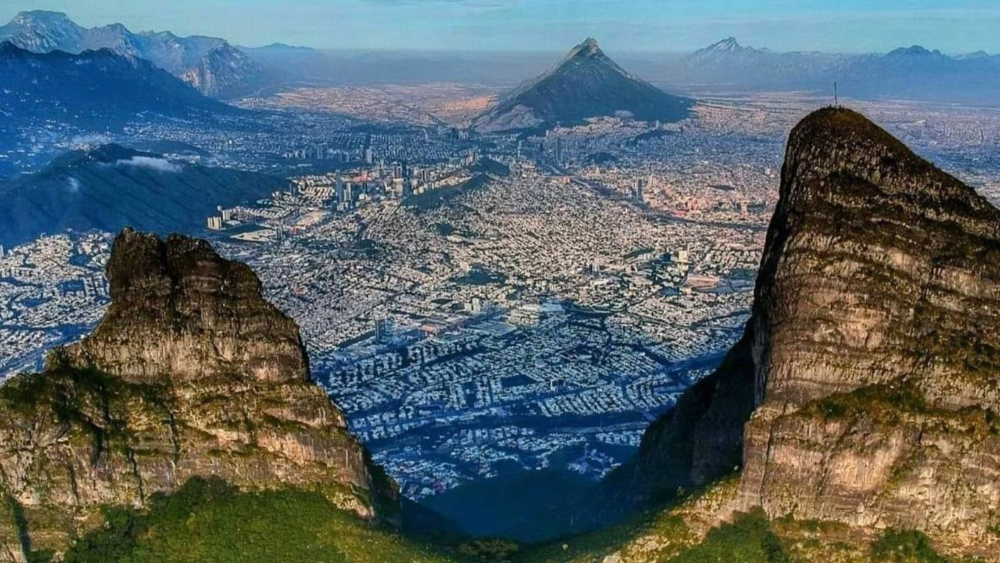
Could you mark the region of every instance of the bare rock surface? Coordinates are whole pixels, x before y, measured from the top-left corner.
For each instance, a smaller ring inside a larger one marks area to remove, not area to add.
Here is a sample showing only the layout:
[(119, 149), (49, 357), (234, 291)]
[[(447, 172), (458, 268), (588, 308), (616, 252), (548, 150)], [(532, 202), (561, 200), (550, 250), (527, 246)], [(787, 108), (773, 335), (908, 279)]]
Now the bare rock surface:
[(931, 165), (861, 115), (849, 110), (829, 108), (810, 115), (792, 131), (788, 145), (779, 202), (770, 226), (746, 334), (717, 372), (683, 396), (675, 410), (653, 424), (630, 471), (634, 494), (648, 499), (668, 495), (677, 486), (697, 486), (731, 472), (730, 461), (742, 469), (732, 511), (763, 507), (769, 516), (840, 522), (875, 534), (886, 528), (920, 529), (948, 552), (993, 557), (1000, 551), (1000, 324), (1000, 212), (968, 186)]
[(107, 268), (113, 302), (99, 326), (78, 344), (51, 353), (45, 373), (21, 375), (0, 388), (0, 561), (23, 561), (30, 549), (59, 552), (82, 533), (102, 524), (101, 505), (142, 508), (154, 494), (174, 491), (191, 478), (217, 476), (248, 490), (295, 486), (322, 492), (338, 505), (370, 518), (398, 518), (398, 489), (347, 431), (343, 415), (310, 378), (307, 359), (296, 324), (263, 298), (259, 279), (246, 265), (221, 259), (207, 242), (177, 235), (164, 239), (126, 230), (116, 238)]

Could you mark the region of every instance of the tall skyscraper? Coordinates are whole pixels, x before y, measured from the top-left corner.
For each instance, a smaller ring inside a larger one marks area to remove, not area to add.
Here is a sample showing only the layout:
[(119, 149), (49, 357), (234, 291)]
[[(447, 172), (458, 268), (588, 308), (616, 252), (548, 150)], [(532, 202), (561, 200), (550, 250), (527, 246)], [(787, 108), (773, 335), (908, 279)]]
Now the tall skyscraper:
[(376, 320), (376, 343), (385, 344), (392, 338), (394, 331), (394, 326), (392, 319), (386, 318)]
[(636, 179), (632, 195), (633, 199), (638, 202), (644, 202), (644, 194), (645, 180), (641, 178)]

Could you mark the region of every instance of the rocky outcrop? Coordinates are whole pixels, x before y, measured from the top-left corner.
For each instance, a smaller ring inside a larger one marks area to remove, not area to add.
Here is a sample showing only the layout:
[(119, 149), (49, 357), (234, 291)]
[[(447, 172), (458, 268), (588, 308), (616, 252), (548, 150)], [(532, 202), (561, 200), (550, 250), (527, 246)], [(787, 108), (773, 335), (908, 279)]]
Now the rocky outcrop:
[(295, 323), (262, 298), (260, 281), (246, 265), (221, 259), (205, 241), (174, 235), (166, 240), (127, 230), (116, 238), (107, 270), (113, 302), (97, 329), (79, 343), (51, 354), (45, 373), (15, 377), (0, 389), (0, 561), (23, 560), (31, 550), (59, 552), (84, 531), (102, 524), (101, 506), (143, 507), (154, 494), (171, 492), (191, 478), (217, 476), (248, 490), (295, 486), (321, 491), (338, 505), (367, 517), (392, 520), (398, 516), (398, 495), (394, 484), (371, 462), (366, 451), (347, 432), (343, 416), (310, 379), (307, 358)]
[(107, 268), (111, 305), (96, 329), (79, 343), (64, 350), (60, 355), (74, 366), (90, 367), (139, 383), (154, 383), (167, 378), (174, 382), (205, 380), (234, 375), (260, 382), (309, 381), (307, 357), (295, 322), (263, 299), (260, 281), (246, 264), (221, 259), (206, 241), (173, 235), (165, 243), (156, 236), (125, 230), (116, 240)]
[[(874, 531), (890, 527), (923, 530), (941, 547), (956, 553), (996, 556), (1000, 542), (1000, 230), (1000, 212), (969, 187), (932, 166), (859, 114), (843, 109), (824, 109), (806, 118), (790, 135), (779, 200), (768, 234), (746, 338), (731, 353), (745, 357), (747, 369), (723, 370), (711, 384), (714, 389), (740, 389), (737, 395), (752, 398), (753, 411), (743, 433), (742, 468), (735, 509), (763, 507), (769, 516), (835, 521)], [(646, 440), (657, 440), (659, 453), (689, 442), (713, 444), (713, 435), (726, 445), (731, 425), (719, 427), (705, 438), (683, 430), (701, 422), (734, 396), (694, 387), (694, 399), (682, 399), (671, 420), (658, 423)], [(692, 482), (722, 475), (717, 450), (708, 447), (694, 453), (689, 475)], [(672, 459), (647, 453), (636, 462), (650, 471), (676, 472)], [(680, 428), (676, 436), (657, 433), (657, 427)], [(686, 415), (681, 407), (688, 402), (701, 406)]]

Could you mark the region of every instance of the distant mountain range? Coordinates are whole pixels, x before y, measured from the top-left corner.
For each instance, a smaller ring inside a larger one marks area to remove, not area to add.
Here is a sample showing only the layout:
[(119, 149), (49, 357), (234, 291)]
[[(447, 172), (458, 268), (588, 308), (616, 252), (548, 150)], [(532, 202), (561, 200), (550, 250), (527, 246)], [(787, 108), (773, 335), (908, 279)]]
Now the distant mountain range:
[(954, 56), (917, 46), (902, 48), (883, 54), (848, 55), (811, 52), (791, 52), (783, 53), (743, 46), (734, 38), (729, 38), (674, 61), (661, 69), (663, 83), (698, 88), (787, 91), (800, 90), (832, 92), (834, 82), (838, 83), (842, 95), (867, 99), (897, 98), (928, 101), (996, 103), (1000, 84), (1000, 56), (992, 56), (983, 52)]
[(136, 151), (112, 144), (89, 151), (72, 151), (57, 158), (40, 172), (20, 177), (0, 186), (0, 243), (10, 246), (45, 235), (72, 229), (80, 232), (95, 229), (111, 232), (130, 226), (160, 233), (201, 231), (208, 216), (216, 213), (216, 206), (230, 206), (267, 197), (273, 192), (287, 188), (287, 181), (263, 174), (174, 162), (153, 153)]
[(107, 49), (125, 57), (145, 59), (195, 87), (204, 95), (221, 98), (230, 98), (248, 93), (268, 82), (265, 69), (244, 52), (220, 38), (198, 36), (179, 37), (169, 32), (148, 32), (134, 33), (117, 23), (101, 27), (86, 28), (74, 23), (65, 13), (44, 11), (19, 12), (8, 24), (0, 27), (0, 42), (9, 41), (21, 48), (38, 53), (61, 51), (76, 54), (89, 50)]
[(198, 91), (146, 60), (119, 55), (107, 49), (73, 54), (60, 51), (36, 53), (23, 49), (10, 42), (1, 42), (0, 47), (0, 112), (6, 125), (13, 126), (31, 120), (50, 120), (102, 129), (115, 126), (142, 113), (150, 113), (173, 117), (185, 117), (200, 113), (237, 111), (230, 107), (201, 95)]
[(508, 94), (496, 107), (476, 120), (475, 127), (482, 132), (547, 128), (560, 123), (567, 125), (580, 123), (589, 118), (628, 115), (641, 120), (675, 121), (689, 116), (692, 100), (670, 95), (627, 72), (603, 53), (595, 39), (589, 39), (572, 49), (562, 61), (552, 69)]

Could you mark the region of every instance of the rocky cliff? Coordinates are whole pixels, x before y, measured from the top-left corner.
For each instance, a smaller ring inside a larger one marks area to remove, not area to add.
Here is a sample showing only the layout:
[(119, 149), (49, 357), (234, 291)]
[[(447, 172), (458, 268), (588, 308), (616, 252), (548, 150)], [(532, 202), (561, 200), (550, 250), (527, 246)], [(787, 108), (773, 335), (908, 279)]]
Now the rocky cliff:
[[(647, 434), (634, 471), (647, 497), (666, 493), (679, 483), (697, 484), (724, 475), (733, 450), (741, 446), (732, 431), (742, 425), (742, 470), (732, 510), (763, 507), (768, 516), (839, 522), (874, 533), (890, 527), (925, 531), (938, 545), (951, 552), (995, 556), (1000, 544), (1000, 265), (1000, 212), (966, 185), (932, 166), (859, 114), (843, 109), (824, 109), (808, 117), (790, 134), (779, 202), (770, 226), (746, 335), (717, 373), (683, 397), (673, 415), (657, 422)], [(722, 425), (713, 422), (721, 412), (729, 412)]]
[(113, 303), (98, 327), (78, 344), (53, 352), (44, 373), (19, 376), (0, 388), (0, 561), (23, 561), (31, 551), (61, 552), (80, 533), (102, 524), (102, 506), (143, 507), (152, 495), (174, 491), (192, 477), (218, 476), (244, 489), (265, 489), (289, 485), (322, 492), (338, 505), (367, 517), (395, 519), (399, 511), (396, 487), (370, 460), (366, 451), (348, 434), (343, 416), (311, 380), (306, 356), (296, 324), (262, 297), (260, 280), (246, 265), (221, 259), (207, 242), (173, 234), (166, 240), (125, 229), (115, 241), (107, 269)]

